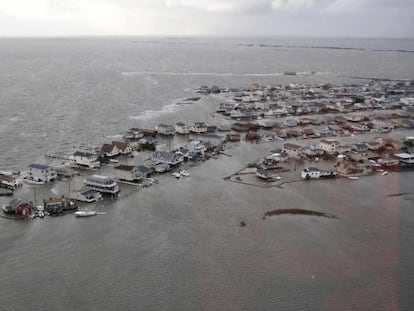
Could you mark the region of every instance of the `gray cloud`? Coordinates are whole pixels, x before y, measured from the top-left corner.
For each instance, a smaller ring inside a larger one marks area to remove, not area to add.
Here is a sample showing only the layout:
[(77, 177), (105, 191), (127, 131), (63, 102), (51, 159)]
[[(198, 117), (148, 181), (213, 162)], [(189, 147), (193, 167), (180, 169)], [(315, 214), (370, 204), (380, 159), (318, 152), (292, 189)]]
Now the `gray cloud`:
[(0, 35), (38, 35), (105, 34), (192, 35), (200, 34), (219, 35), (276, 35), (351, 36), (414, 36), (414, 0), (137, 0), (15, 0), (0, 2)]

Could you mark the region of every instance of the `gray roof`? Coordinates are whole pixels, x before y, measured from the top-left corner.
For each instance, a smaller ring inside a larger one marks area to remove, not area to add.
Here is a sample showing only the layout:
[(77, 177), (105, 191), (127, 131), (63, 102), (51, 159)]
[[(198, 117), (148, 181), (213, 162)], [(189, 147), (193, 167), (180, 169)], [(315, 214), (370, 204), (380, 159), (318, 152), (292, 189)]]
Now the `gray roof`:
[(72, 155), (74, 156), (78, 156), (91, 158), (97, 156), (94, 154), (89, 152), (77, 151)]
[(14, 208), (18, 207), (19, 205), (24, 203), (29, 204), (31, 205), (32, 204), (28, 202), (18, 198), (14, 198), (14, 199), (10, 201), (7, 205), (8, 206)]
[(320, 169), (315, 167), (308, 167), (308, 168), (304, 170), (306, 171), (312, 172), (316, 172), (320, 171)]
[(195, 122), (194, 125), (196, 127), (206, 127), (206, 123), (202, 122)]
[(129, 144), (125, 142), (116, 141), (112, 141), (112, 145), (116, 146), (117, 148), (121, 150), (125, 150), (128, 146)]
[(83, 189), (85, 190), (81, 190), (79, 193), (85, 196), (89, 195), (90, 194), (98, 194), (99, 192), (95, 190), (89, 189)]
[(172, 125), (171, 125), (167, 124), (169, 125), (165, 124), (160, 124), (159, 123), (158, 128), (162, 127), (163, 128), (171, 128), (174, 126)]
[(27, 167), (31, 168), (43, 170), (45, 169), (52, 168), (49, 166), (44, 164), (40, 164), (34, 163), (35, 164), (31, 164)]
[(137, 167), (138, 171), (141, 173), (145, 174), (149, 174), (153, 172), (154, 171), (150, 168), (143, 165), (141, 165)]
[(136, 168), (135, 166), (125, 165), (119, 165), (114, 168), (116, 169), (126, 171), (131, 171), (135, 168)]
[(157, 151), (153, 153), (153, 158), (156, 159), (161, 159), (171, 161), (176, 161), (179, 156), (172, 152), (162, 151)]

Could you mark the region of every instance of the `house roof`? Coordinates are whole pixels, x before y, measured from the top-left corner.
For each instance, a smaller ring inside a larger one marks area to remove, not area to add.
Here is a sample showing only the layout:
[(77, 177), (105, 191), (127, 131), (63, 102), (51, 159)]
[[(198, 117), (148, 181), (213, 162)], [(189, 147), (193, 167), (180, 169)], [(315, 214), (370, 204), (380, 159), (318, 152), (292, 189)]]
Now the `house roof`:
[(157, 151), (153, 153), (153, 158), (158, 159), (162, 159), (172, 161), (177, 160), (175, 159), (179, 156), (175, 154), (176, 153), (165, 151)]
[(14, 180), (15, 179), (11, 176), (6, 175), (2, 174), (0, 174), (0, 181), (2, 181), (13, 182)]
[(143, 165), (141, 165), (137, 167), (138, 171), (144, 174), (148, 174), (152, 172), (153, 171), (152, 169), (147, 167)]
[(102, 152), (108, 153), (112, 151), (114, 149), (114, 145), (112, 144), (104, 144), (101, 149)]
[(99, 192), (95, 190), (89, 189), (85, 189), (79, 192), (82, 195), (86, 196), (90, 194), (99, 194)]
[(128, 143), (124, 142), (117, 141), (113, 141), (112, 144), (117, 147), (117, 148), (121, 150), (125, 150), (129, 145)]
[(406, 153), (398, 153), (400, 154), (396, 154), (393, 156), (403, 159), (414, 159), (414, 154)]
[(304, 171), (313, 172), (318, 172), (321, 170), (319, 168), (313, 167), (309, 167), (305, 169), (304, 170)]
[(72, 155), (74, 156), (78, 156), (91, 158), (97, 156), (94, 154), (89, 152), (77, 151)]
[(31, 168), (38, 169), (42, 170), (50, 168), (50, 166), (44, 164), (40, 164), (34, 163), (35, 164), (31, 164), (27, 167)]
[(339, 141), (332, 139), (321, 139), (321, 141), (319, 142), (326, 144), (332, 144), (339, 145)]
[(174, 126), (170, 125), (164, 124), (160, 124), (159, 123), (158, 128), (170, 128)]
[(296, 150), (302, 148), (300, 145), (298, 145), (290, 143), (286, 143), (283, 145), (285, 149), (291, 149)]
[(114, 182), (113, 178), (109, 177), (110, 176), (96, 175), (92, 175), (86, 178), (86, 180), (90, 182), (96, 182), (104, 184), (112, 184)]
[(196, 127), (206, 127), (206, 124), (203, 122), (195, 122), (194, 125)]
[(32, 205), (29, 202), (25, 201), (22, 200), (18, 198), (15, 198), (11, 200), (8, 204), (8, 206), (13, 207), (11, 208), (15, 208), (19, 206), (19, 205), (24, 203), (27, 204)]
[(119, 165), (115, 167), (115, 169), (125, 171), (131, 171), (135, 168), (136, 168), (135, 166), (125, 165)]

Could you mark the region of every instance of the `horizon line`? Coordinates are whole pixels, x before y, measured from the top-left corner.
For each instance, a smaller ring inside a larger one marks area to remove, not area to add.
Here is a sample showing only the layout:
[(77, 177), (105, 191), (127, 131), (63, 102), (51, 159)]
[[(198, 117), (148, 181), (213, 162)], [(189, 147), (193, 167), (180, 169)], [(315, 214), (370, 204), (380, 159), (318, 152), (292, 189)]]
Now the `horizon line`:
[(187, 39), (197, 38), (238, 39), (267, 38), (286, 38), (309, 39), (356, 39), (360, 40), (364, 39), (379, 40), (414, 40), (414, 37), (398, 36), (391, 37), (389, 36), (353, 36), (345, 35), (347, 36), (337, 35), (338, 36), (330, 35), (266, 35), (262, 34), (254, 35), (224, 35), (202, 34), (189, 35), (169, 34), (70, 34), (64, 35), (0, 35), (0, 39), (65, 39), (76, 38), (80, 39), (87, 38), (162, 38), (166, 39), (171, 38), (178, 39), (176, 38)]

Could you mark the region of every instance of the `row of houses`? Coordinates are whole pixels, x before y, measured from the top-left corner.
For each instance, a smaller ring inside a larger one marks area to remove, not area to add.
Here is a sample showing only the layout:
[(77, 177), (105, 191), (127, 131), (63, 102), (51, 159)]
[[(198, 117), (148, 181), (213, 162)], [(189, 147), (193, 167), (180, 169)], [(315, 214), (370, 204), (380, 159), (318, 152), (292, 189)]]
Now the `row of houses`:
[(384, 149), (382, 148), (390, 147), (394, 150), (399, 150), (399, 144), (392, 140), (384, 139), (380, 137), (368, 142), (360, 142), (349, 144), (341, 144), (339, 140), (333, 139), (321, 139), (317, 146), (303, 146), (293, 143), (284, 143), (282, 151), (288, 155), (293, 158), (299, 158), (303, 156), (308, 157), (320, 156), (324, 154), (329, 154), (334, 155), (347, 153), (352, 152), (358, 153), (362, 153), (370, 151), (378, 151)]
[(130, 154), (133, 150), (130, 144), (126, 142), (120, 141), (112, 141), (112, 143), (103, 145), (100, 151), (100, 156), (111, 158), (121, 155), (125, 155)]
[(138, 140), (150, 136), (154, 137), (157, 135), (167, 136), (171, 136), (176, 134), (183, 134), (196, 133), (201, 134), (199, 133), (216, 132), (217, 127), (213, 125), (208, 125), (204, 122), (195, 122), (191, 124), (186, 124), (182, 122), (178, 122), (174, 125), (170, 124), (160, 124), (155, 127), (155, 129), (146, 129), (132, 128), (128, 130), (124, 137), (125, 139), (132, 140)]
[(142, 165), (138, 166), (124, 165), (119, 165), (114, 168), (114, 172), (116, 177), (121, 180), (131, 181), (135, 182), (148, 177), (153, 173), (164, 173), (178, 166), (185, 161), (190, 161), (204, 156), (206, 152), (212, 152), (221, 148), (225, 140), (223, 137), (216, 135), (204, 135), (195, 140), (190, 141), (187, 145), (183, 146), (171, 151), (162, 151), (160, 150), (153, 152), (150, 159), (152, 163), (150, 166), (146, 166)]
[(359, 85), (351, 85), (333, 86), (328, 84), (314, 85), (299, 84), (279, 85), (255, 85), (255, 87), (247, 87), (243, 89), (222, 89), (221, 92), (226, 94), (230, 101), (221, 103), (216, 111), (231, 116), (234, 111), (235, 116), (240, 117), (235, 111), (252, 109), (257, 112), (258, 116), (271, 117), (280, 117), (290, 115), (305, 115), (327, 113), (337, 113), (354, 112), (376, 110), (382, 110), (408, 108), (413, 108), (414, 87), (412, 82), (403, 83), (395, 82), (378, 81)]

